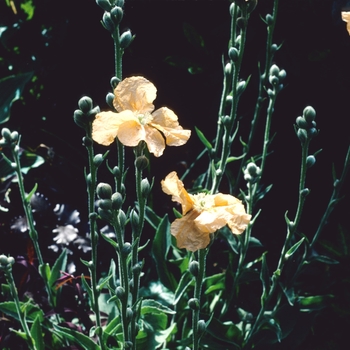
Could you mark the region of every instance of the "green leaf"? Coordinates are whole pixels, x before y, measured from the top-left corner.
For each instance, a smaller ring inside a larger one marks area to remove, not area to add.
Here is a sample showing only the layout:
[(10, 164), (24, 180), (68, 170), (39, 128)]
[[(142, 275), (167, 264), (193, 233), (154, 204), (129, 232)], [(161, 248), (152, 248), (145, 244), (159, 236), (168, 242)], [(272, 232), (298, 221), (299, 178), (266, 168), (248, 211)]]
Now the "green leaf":
[(31, 20), (33, 18), (34, 14), (35, 7), (32, 0), (26, 0), (22, 2), (20, 6), (23, 11), (27, 14), (27, 20)]
[[(29, 322), (34, 322), (34, 321), (37, 317), (41, 323), (44, 321), (44, 315), (42, 310), (38, 307), (32, 304), (27, 302), (27, 303), (20, 302), (20, 304), (21, 310), (25, 312), (26, 316), (26, 320)], [(17, 320), (19, 320), (15, 303), (11, 301), (7, 302), (4, 302), (0, 303), (0, 311), (11, 317), (12, 317)]]
[(51, 273), (48, 280), (50, 288), (51, 288), (60, 277), (61, 275), (61, 271), (65, 271), (66, 270), (67, 260), (67, 250), (65, 249), (63, 249), (60, 255), (56, 260), (53, 267), (52, 268)]
[(211, 144), (200, 130), (196, 127), (195, 126), (195, 130), (196, 132), (198, 137), (205, 147), (209, 150), (211, 150), (213, 148)]
[(146, 299), (142, 301), (141, 314), (142, 315), (144, 315), (148, 313), (158, 312), (162, 312), (168, 314), (176, 314), (176, 312), (168, 307), (154, 300), (150, 299)]
[(32, 77), (34, 72), (26, 73), (15, 75), (10, 76), (0, 79), (0, 124), (8, 121), (10, 117), (10, 109), (13, 102), (19, 99), (21, 95), (25, 85), (29, 82)]
[(162, 218), (157, 215), (150, 207), (146, 206), (145, 216), (145, 220), (152, 226), (152, 228), (156, 230), (158, 227), (162, 219)]
[(167, 256), (169, 249), (171, 245), (170, 224), (169, 220), (167, 215), (165, 215), (158, 225), (154, 239), (152, 245), (152, 255), (155, 261), (158, 274), (160, 280), (164, 285), (166, 287), (172, 291), (175, 291), (177, 283), (173, 275), (169, 270), (169, 263), (167, 260)]
[(300, 309), (300, 311), (305, 312), (316, 311), (321, 309), (329, 305), (330, 301), (334, 298), (334, 296), (329, 294), (330, 295), (325, 295), (311, 296), (303, 297), (301, 296), (297, 298), (297, 301), (299, 305)]
[(91, 302), (94, 300), (93, 297), (92, 290), (88, 283), (87, 282), (84, 275), (82, 273), (81, 277), (82, 283), (89, 296), (90, 303)]
[(266, 253), (268, 252), (264, 252), (262, 258), (262, 264), (260, 274), (260, 279), (262, 283), (263, 291), (261, 298), (261, 303), (262, 307), (264, 306), (265, 302), (265, 300), (270, 289), (270, 277), (268, 268), (266, 260)]
[(221, 290), (225, 289), (225, 273), (220, 273), (208, 277), (204, 279), (205, 289), (205, 293), (206, 295), (212, 292), (217, 290)]
[(30, 332), (35, 344), (35, 349), (38, 350), (45, 350), (45, 345), (43, 337), (41, 323), (39, 317), (37, 316), (34, 321), (32, 327), (30, 328)]
[(109, 243), (111, 244), (113, 248), (117, 249), (118, 247), (118, 246), (117, 242), (113, 239), (109, 237), (101, 232), (100, 233), (100, 234), (102, 237), (103, 238)]
[(100, 350), (100, 347), (92, 340), (87, 336), (75, 330), (68, 328), (59, 326), (54, 324), (54, 328), (56, 333), (64, 338), (68, 339), (71, 342), (78, 345), (84, 349), (85, 350)]
[(217, 319), (213, 317), (208, 327), (207, 328), (207, 332), (213, 337), (223, 342), (228, 345), (230, 345), (225, 348), (230, 349), (240, 349), (239, 344), (242, 342), (243, 338), (242, 332), (232, 321), (222, 322)]
[(288, 258), (291, 256), (296, 252), (305, 239), (304, 237), (302, 238), (296, 243), (286, 252), (285, 257), (285, 258), (289, 259)]
[(196, 30), (193, 26), (187, 23), (183, 23), (183, 31), (189, 43), (197, 48), (202, 49), (204, 49), (205, 45), (203, 38)]
[(33, 188), (29, 194), (27, 195), (25, 199), (27, 203), (31, 201), (30, 200), (34, 193), (37, 191), (38, 185), (36, 182)]

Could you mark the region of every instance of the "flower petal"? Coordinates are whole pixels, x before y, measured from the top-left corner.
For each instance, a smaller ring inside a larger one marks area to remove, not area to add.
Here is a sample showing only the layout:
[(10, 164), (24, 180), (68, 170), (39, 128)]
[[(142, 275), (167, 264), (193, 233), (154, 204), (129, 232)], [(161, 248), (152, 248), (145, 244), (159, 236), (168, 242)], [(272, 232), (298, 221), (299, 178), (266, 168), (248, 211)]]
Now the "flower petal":
[(149, 152), (154, 154), (156, 157), (160, 157), (163, 153), (165, 148), (165, 142), (163, 137), (160, 132), (156, 129), (147, 125), (144, 126), (145, 132), (145, 139), (144, 139), (147, 145)]
[(191, 130), (185, 130), (179, 125), (177, 116), (173, 111), (165, 107), (158, 109), (152, 113), (153, 121), (149, 124), (156, 128), (163, 133), (166, 139), (166, 144), (170, 146), (180, 146), (185, 144), (188, 140), (191, 134)]
[(110, 111), (108, 112), (101, 112), (97, 114), (95, 119), (92, 125), (92, 136), (93, 140), (102, 145), (107, 146), (114, 142), (114, 141), (117, 136), (120, 125), (125, 122), (131, 120), (136, 119), (131, 111), (127, 111), (120, 113), (115, 113)]
[(230, 213), (229, 213), (224, 210), (215, 210), (215, 208), (211, 209), (213, 210), (205, 210), (201, 212), (199, 216), (195, 219), (195, 223), (198, 229), (203, 232), (208, 233), (213, 233), (219, 229), (225, 226), (228, 222), (230, 217)]
[(172, 195), (172, 201), (182, 204), (182, 211), (183, 215), (184, 215), (193, 208), (193, 200), (186, 190), (185, 190), (183, 182), (178, 178), (177, 173), (174, 171), (167, 175), (165, 179), (161, 181), (162, 191), (167, 194)]
[(114, 91), (115, 97), (113, 101), (113, 104), (117, 111), (120, 112), (126, 110), (130, 110), (136, 113), (149, 113), (154, 110), (154, 106), (152, 102), (155, 100), (157, 90), (153, 84), (149, 81), (143, 77), (138, 76), (125, 79), (118, 84)]
[(195, 224), (195, 220), (198, 215), (198, 211), (192, 210), (186, 215), (180, 219), (176, 219), (171, 225), (171, 234), (176, 237), (177, 245), (180, 248), (184, 248), (188, 250), (193, 252), (205, 248), (209, 245), (210, 241), (210, 237), (208, 233), (205, 233), (198, 229)]
[(342, 11), (341, 14), (342, 20), (347, 23), (347, 30), (350, 36), (350, 12), (348, 12)]
[(145, 140), (145, 131), (144, 127), (140, 124), (138, 120), (130, 120), (125, 122), (120, 125), (118, 131), (117, 136), (119, 140), (122, 144), (126, 146), (133, 147), (137, 146), (141, 140)]

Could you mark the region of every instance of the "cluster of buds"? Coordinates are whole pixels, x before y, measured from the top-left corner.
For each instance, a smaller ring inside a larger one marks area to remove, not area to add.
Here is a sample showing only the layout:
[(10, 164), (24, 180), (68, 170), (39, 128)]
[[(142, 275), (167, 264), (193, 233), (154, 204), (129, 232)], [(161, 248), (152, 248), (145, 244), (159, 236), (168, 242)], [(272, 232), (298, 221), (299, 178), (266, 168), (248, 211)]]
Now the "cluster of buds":
[(12, 269), (12, 265), (13, 265), (15, 261), (13, 257), (10, 256), (8, 257), (2, 254), (1, 256), (0, 254), (0, 270), (5, 271), (6, 271), (10, 272)]
[[(113, 35), (118, 27), (122, 19), (124, 14), (123, 9), (124, 4), (124, 0), (96, 0), (96, 3), (105, 11), (103, 15), (102, 22), (103, 26)], [(127, 48), (130, 44), (133, 38), (130, 30), (126, 30), (119, 38), (120, 46), (123, 49)]]
[[(314, 121), (316, 116), (316, 112), (313, 107), (309, 106), (307, 106), (303, 111), (303, 115), (298, 117), (297, 116), (296, 122), (297, 128), (298, 126), (297, 135), (302, 145), (309, 141), (318, 134), (318, 132), (316, 128), (316, 122)], [(311, 157), (309, 160), (310, 165), (308, 167), (312, 166), (315, 163)]]
[(100, 108), (98, 106), (94, 107), (93, 106), (93, 102), (91, 98), (87, 96), (83, 96), (78, 102), (79, 109), (75, 110), (74, 113), (74, 120), (77, 125), (82, 128), (88, 131), (91, 125), (91, 124), (95, 118), (96, 114), (100, 112)]
[(274, 89), (268, 89), (267, 93), (270, 97), (275, 96), (283, 89), (283, 85), (282, 83), (283, 81), (286, 77), (286, 72), (284, 69), (280, 69), (277, 65), (273, 64), (270, 69), (269, 72), (269, 78), (268, 76), (269, 81), (273, 88)]
[(251, 162), (249, 162), (244, 171), (244, 178), (248, 183), (249, 184), (253, 184), (257, 182), (261, 176), (261, 170), (255, 163)]
[(11, 132), (8, 128), (4, 128), (1, 130), (1, 134), (2, 138), (0, 140), (0, 150), (3, 148), (8, 147), (12, 149), (13, 149), (18, 145), (19, 139), (20, 138), (18, 132), (16, 131)]

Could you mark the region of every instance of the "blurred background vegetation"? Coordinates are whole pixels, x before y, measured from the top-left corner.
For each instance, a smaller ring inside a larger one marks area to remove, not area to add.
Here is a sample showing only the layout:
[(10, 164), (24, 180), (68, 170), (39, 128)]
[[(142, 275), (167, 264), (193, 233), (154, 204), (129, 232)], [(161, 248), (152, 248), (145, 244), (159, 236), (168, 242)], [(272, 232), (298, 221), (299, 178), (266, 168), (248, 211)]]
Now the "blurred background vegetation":
[[(82, 132), (74, 123), (72, 116), (80, 97), (87, 94), (104, 110), (109, 109), (104, 98), (111, 91), (109, 80), (114, 75), (113, 41), (100, 22), (103, 13), (93, 0), (0, 0), (0, 102), (22, 89), (20, 96), (13, 103), (9, 119), (3, 125), (22, 134), (21, 146), (28, 151), (41, 156), (46, 162), (29, 172), (26, 182), (29, 190), (38, 181), (38, 191), (53, 204), (64, 203), (79, 211), (84, 225), (86, 193), (83, 170), (87, 162), (85, 151), (81, 144)], [(317, 125), (321, 133), (311, 144), (312, 151), (323, 150), (317, 157), (317, 164), (310, 170), (307, 185), (311, 190), (301, 227), (306, 235), (316, 229), (332, 190), (332, 163), (339, 176), (349, 142), (350, 52), (350, 38), (339, 12), (350, 4), (346, 1), (318, 0), (280, 0), (279, 15), (276, 28), (275, 43), (282, 46), (275, 56), (275, 64), (287, 71), (286, 87), (278, 98), (271, 130), (276, 133), (272, 146), (273, 152), (267, 162), (267, 172), (263, 181), (266, 185), (273, 183), (272, 191), (264, 198), (263, 209), (255, 234), (270, 251), (269, 256), (273, 263), (285, 238), (284, 214), (286, 210), (293, 211), (297, 200), (300, 146), (292, 125), (306, 105), (312, 105), (317, 111)], [(222, 0), (174, 1), (126, 0), (122, 28), (131, 30), (137, 37), (124, 54), (123, 76), (142, 75), (154, 83), (158, 90), (156, 107), (167, 106), (176, 112), (183, 127), (193, 129), (196, 125), (210, 139), (214, 137), (222, 82), (222, 55), (226, 60), (230, 25), (229, 1)], [(338, 349), (350, 325), (350, 249), (349, 194), (339, 205), (322, 235), (318, 249), (329, 254), (341, 264), (331, 266), (321, 265), (309, 279), (317, 285), (324, 283), (336, 297), (331, 306), (316, 318), (315, 325), (300, 349)], [(264, 59), (266, 29), (260, 17), (271, 11), (273, 0), (260, 1), (250, 20), (242, 78), (252, 75), (250, 87), (242, 98), (239, 113), (242, 118), (240, 135), (246, 139), (256, 96), (257, 62)], [(166, 200), (157, 185), (172, 169), (182, 173), (201, 151), (201, 145), (193, 131), (192, 139), (180, 150), (167, 148), (163, 157), (151, 160), (151, 170), (155, 180), (153, 199), (155, 209), (161, 215), (172, 210), (161, 203)], [(14, 201), (10, 213), (1, 213), (0, 230), (7, 235), (8, 222), (21, 213), (21, 207)], [(202, 169), (185, 179), (188, 187)], [(257, 153), (261, 144), (261, 132), (255, 145)], [(343, 193), (350, 194), (349, 181)], [(240, 154), (242, 148), (237, 144), (236, 156)], [(3, 182), (1, 189), (3, 198), (6, 187)], [(3, 243), (0, 243), (1, 253), (6, 253)], [(108, 180), (108, 174), (101, 174), (101, 179)], [(5, 85), (4, 78), (14, 76)]]

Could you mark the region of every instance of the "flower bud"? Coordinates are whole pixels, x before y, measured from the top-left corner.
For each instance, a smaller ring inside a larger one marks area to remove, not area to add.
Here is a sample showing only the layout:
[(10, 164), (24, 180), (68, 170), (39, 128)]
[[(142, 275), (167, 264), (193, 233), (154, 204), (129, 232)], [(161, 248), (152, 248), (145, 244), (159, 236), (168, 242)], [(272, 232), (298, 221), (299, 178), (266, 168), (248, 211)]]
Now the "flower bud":
[(303, 111), (303, 115), (305, 119), (308, 123), (310, 123), (314, 120), (316, 116), (316, 112), (314, 108), (310, 106), (307, 106)]
[(123, 287), (119, 286), (118, 286), (115, 291), (116, 296), (121, 300), (123, 300), (125, 297), (125, 289)]
[(204, 320), (199, 320), (197, 325), (198, 327), (198, 331), (200, 335), (204, 333), (206, 330), (206, 324)]
[(313, 138), (313, 137), (317, 136), (318, 132), (316, 128), (309, 128), (311, 129), (307, 130), (307, 133), (309, 138)]
[(274, 75), (270, 75), (269, 77), (269, 81), (271, 85), (276, 86), (279, 84), (279, 79), (278, 77)]
[(273, 16), (271, 14), (267, 14), (265, 18), (265, 20), (268, 25), (272, 25), (273, 23)]
[(118, 7), (123, 7), (124, 6), (124, 2), (126, 1), (123, 0), (115, 0), (115, 5), (120, 6)]
[(231, 63), (227, 63), (224, 68), (224, 73), (226, 76), (230, 76), (232, 72), (232, 65)]
[(199, 301), (197, 298), (190, 298), (188, 301), (188, 306), (193, 310), (199, 310), (200, 306)]
[(115, 76), (113, 76), (110, 81), (110, 84), (113, 90), (115, 89), (121, 80)]
[(90, 97), (86, 96), (83, 96), (78, 102), (79, 109), (84, 113), (86, 114), (87, 113), (92, 109), (93, 105), (92, 99)]
[(11, 133), (9, 129), (7, 128), (3, 128), (1, 132), (3, 138), (7, 141), (11, 142), (12, 138), (11, 137)]
[(91, 173), (90, 173), (86, 175), (86, 182), (88, 186), (91, 186), (92, 182), (92, 177)]
[(83, 137), (82, 142), (83, 140), (83, 145), (86, 147), (90, 147), (94, 144), (93, 143), (92, 139), (86, 136), (87, 137)]
[(297, 116), (296, 122), (297, 126), (302, 129), (307, 129), (309, 128), (309, 124), (307, 122), (304, 118), (299, 116), (298, 118)]
[(199, 267), (199, 263), (196, 261), (192, 261), (189, 266), (189, 270), (191, 274), (195, 277), (199, 276), (198, 275)]
[(100, 110), (99, 106), (97, 106), (93, 108), (87, 113), (88, 120), (92, 123), (95, 118), (96, 114), (100, 112)]
[(135, 166), (138, 170), (142, 171), (147, 168), (147, 167), (149, 163), (148, 158), (146, 156), (142, 155), (142, 156), (137, 157), (135, 161)]
[(306, 164), (307, 168), (311, 168), (315, 163), (316, 162), (316, 158), (312, 155), (309, 155), (306, 160)]
[(280, 80), (281, 81), (285, 79), (287, 75), (286, 71), (283, 69), (281, 69), (278, 75), (278, 76)]
[(121, 208), (123, 201), (122, 195), (118, 192), (114, 192), (111, 198), (112, 200), (112, 208), (115, 210), (119, 210)]
[(15, 263), (15, 259), (11, 256), (9, 256), (8, 259), (8, 263), (9, 265), (13, 265)]
[(99, 167), (102, 163), (104, 159), (102, 154), (98, 154), (94, 156), (93, 161), (93, 162), (96, 167)]
[(132, 210), (130, 214), (130, 220), (133, 232), (137, 232), (139, 227), (139, 216), (136, 211), (137, 210), (133, 209)]
[(110, 13), (109, 12), (105, 12), (103, 15), (102, 22), (105, 28), (106, 29), (110, 32), (113, 33), (115, 29), (115, 24), (113, 19)]
[(238, 60), (239, 54), (238, 50), (234, 47), (231, 47), (229, 50), (228, 54), (230, 59), (234, 62), (236, 62)]
[(120, 47), (123, 49), (127, 48), (131, 43), (133, 38), (130, 30), (126, 30), (120, 37)]
[(280, 71), (279, 67), (277, 65), (273, 64), (270, 68), (269, 73), (269, 75), (275, 76), (279, 76), (278, 75)]
[(120, 178), (121, 174), (119, 167), (115, 166), (112, 170), (113, 176), (118, 179)]
[(310, 192), (311, 191), (307, 188), (304, 188), (304, 189), (300, 191), (300, 195), (305, 198)]
[(246, 81), (242, 80), (243, 81), (238, 82), (236, 90), (237, 95), (241, 95), (244, 91), (246, 87)]
[(270, 48), (271, 52), (273, 53), (277, 51), (278, 50), (278, 46), (276, 44), (272, 44)]
[(126, 310), (126, 320), (128, 323), (132, 320), (133, 314), (133, 312), (131, 308), (129, 306)]
[(99, 183), (97, 186), (96, 190), (97, 194), (100, 199), (111, 199), (112, 195), (112, 189), (110, 185), (106, 183)]
[(115, 25), (119, 25), (123, 17), (123, 11), (121, 7), (117, 6), (114, 6), (110, 12), (111, 15), (113, 20), (114, 20)]
[(99, 199), (98, 205), (101, 209), (106, 210), (111, 210), (112, 208), (112, 203), (111, 199), (101, 199), (100, 201)]
[(143, 178), (145, 179), (142, 179), (141, 184), (141, 193), (144, 199), (145, 197), (145, 200), (148, 196), (150, 191), (150, 186), (149, 182), (147, 178)]
[(2, 254), (1, 256), (0, 254), (0, 265), (5, 265), (5, 267), (8, 263), (8, 258), (7, 256)]
[(126, 216), (123, 210), (120, 210), (118, 214), (119, 221), (122, 228), (125, 226), (126, 220)]
[(121, 254), (126, 257), (129, 255), (132, 249), (132, 247), (130, 243), (129, 242), (125, 242), (121, 250)]
[(97, 210), (100, 217), (102, 219), (108, 222), (111, 222), (113, 219), (113, 215), (111, 211), (112, 210), (106, 210), (99, 207), (98, 210)]
[(97, 5), (99, 5), (102, 9), (106, 11), (110, 11), (112, 7), (109, 1), (107, 0), (96, 0)]
[(11, 134), (11, 136), (12, 142), (16, 143), (18, 141), (19, 137), (19, 133), (17, 131), (13, 131)]
[(133, 273), (136, 275), (140, 275), (142, 268), (142, 263), (138, 262), (140, 263), (135, 264), (132, 268)]
[(115, 97), (115, 95), (114, 94), (110, 92), (110, 94), (109, 92), (106, 96), (106, 103), (110, 106), (108, 107), (114, 108), (113, 102)]
[(307, 133), (304, 129), (298, 129), (297, 134), (298, 137), (302, 144), (304, 144), (306, 142), (307, 138), (308, 138)]

